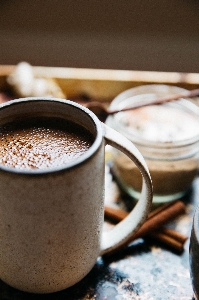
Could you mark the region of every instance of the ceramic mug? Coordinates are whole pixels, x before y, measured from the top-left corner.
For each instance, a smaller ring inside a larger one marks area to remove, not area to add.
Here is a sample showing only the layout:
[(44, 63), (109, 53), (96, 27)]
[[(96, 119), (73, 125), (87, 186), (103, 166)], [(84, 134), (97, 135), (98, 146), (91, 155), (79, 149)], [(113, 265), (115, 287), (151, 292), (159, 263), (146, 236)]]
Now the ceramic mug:
[(190, 241), (189, 253), (190, 267), (190, 272), (192, 284), (194, 292), (196, 299), (199, 299), (199, 205), (198, 205), (195, 211), (193, 219), (191, 234)]
[[(71, 101), (51, 98), (24, 98), (7, 102), (0, 106), (0, 125), (16, 118), (26, 116), (57, 116), (75, 122), (87, 128), (94, 137), (94, 141), (90, 148), (78, 159), (70, 163), (55, 168), (23, 170), (0, 165), (0, 278), (8, 284), (20, 290), (35, 293), (49, 293), (62, 290), (73, 285), (82, 279), (93, 267), (98, 256), (111, 252), (122, 246), (138, 229), (146, 219), (151, 206), (152, 198), (152, 187), (150, 175), (143, 157), (133, 144), (120, 134), (99, 121), (97, 117), (88, 109)], [(133, 160), (139, 169), (143, 177), (142, 191), (140, 199), (128, 217), (106, 233), (102, 232), (104, 216), (105, 144), (110, 144), (123, 152)]]

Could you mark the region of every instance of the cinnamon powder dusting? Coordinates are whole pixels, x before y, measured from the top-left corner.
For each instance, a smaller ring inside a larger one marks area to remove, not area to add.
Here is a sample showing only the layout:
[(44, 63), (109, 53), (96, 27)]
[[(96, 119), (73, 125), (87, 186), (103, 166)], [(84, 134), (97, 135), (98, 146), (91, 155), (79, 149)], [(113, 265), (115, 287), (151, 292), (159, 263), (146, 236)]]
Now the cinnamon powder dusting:
[(90, 132), (81, 126), (74, 123), (59, 118), (45, 117), (37, 117), (35, 118), (27, 119), (16, 121), (0, 126), (0, 163), (9, 167), (24, 169), (32, 169), (36, 168), (40, 169), (59, 166), (70, 162), (76, 159), (86, 152), (93, 142), (93, 138)]

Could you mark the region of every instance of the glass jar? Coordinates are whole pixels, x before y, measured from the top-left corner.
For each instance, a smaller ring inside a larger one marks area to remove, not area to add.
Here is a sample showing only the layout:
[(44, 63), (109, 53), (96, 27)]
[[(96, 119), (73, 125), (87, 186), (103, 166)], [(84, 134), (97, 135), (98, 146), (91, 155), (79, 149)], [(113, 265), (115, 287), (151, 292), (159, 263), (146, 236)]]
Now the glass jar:
[[(159, 105), (152, 105), (139, 108), (124, 112), (120, 112), (114, 115), (110, 115), (107, 120), (107, 124), (124, 135), (133, 142), (145, 158), (147, 164), (152, 178), (154, 192), (153, 203), (160, 203), (174, 200), (183, 196), (189, 190), (198, 170), (199, 148), (199, 108), (189, 100), (184, 99), (177, 100)], [(112, 102), (109, 108), (111, 110), (136, 105), (137, 103), (144, 104), (162, 96), (179, 93), (183, 91), (183, 89), (176, 87), (164, 85), (146, 85), (130, 89), (117, 96)], [(118, 150), (112, 150), (113, 168), (113, 172), (123, 190), (136, 199), (139, 197), (142, 178), (134, 164)]]

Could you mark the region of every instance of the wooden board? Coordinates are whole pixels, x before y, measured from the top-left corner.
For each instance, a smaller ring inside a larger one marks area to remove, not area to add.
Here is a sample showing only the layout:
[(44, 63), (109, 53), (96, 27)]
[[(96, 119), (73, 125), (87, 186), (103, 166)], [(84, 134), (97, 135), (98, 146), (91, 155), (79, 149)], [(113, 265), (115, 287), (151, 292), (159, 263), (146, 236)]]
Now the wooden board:
[[(36, 66), (32, 68), (36, 77), (51, 78), (55, 80), (67, 96), (68, 99), (73, 98), (78, 95), (86, 96), (92, 98), (96, 98), (100, 101), (110, 101), (121, 92), (129, 88), (145, 84), (167, 84), (192, 89), (199, 87), (199, 73), (189, 73), (167, 72), (134, 71), (116, 70), (90, 69), (46, 67), (40, 67)], [(0, 90), (6, 85), (6, 77), (12, 73), (15, 67), (11, 65), (0, 65)]]

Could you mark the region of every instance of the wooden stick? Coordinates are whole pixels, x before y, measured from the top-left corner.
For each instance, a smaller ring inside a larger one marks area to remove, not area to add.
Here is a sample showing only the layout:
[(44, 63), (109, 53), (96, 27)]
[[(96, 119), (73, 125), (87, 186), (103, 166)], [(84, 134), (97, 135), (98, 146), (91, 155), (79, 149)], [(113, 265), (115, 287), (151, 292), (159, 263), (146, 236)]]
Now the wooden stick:
[(105, 217), (107, 217), (114, 221), (119, 222), (123, 220), (128, 214), (129, 213), (123, 210), (118, 208), (119, 209), (117, 209), (107, 206), (104, 207)]
[[(105, 205), (104, 212), (105, 210), (105, 216), (115, 221), (119, 222), (122, 221), (128, 214), (129, 213), (119, 208), (115, 208), (115, 209), (111, 207)], [(154, 216), (169, 206), (174, 204), (174, 201), (173, 203), (169, 203), (161, 205), (149, 213), (148, 218), (148, 219)]]
[(172, 229), (166, 228), (161, 228), (161, 232), (155, 231), (156, 234), (159, 234), (160, 233), (170, 237), (174, 239), (182, 244), (184, 244), (186, 241), (188, 237), (179, 232)]
[[(129, 243), (138, 238), (143, 237), (148, 235), (166, 244), (172, 248), (181, 252), (184, 244), (187, 239), (187, 237), (182, 234), (171, 229), (159, 229), (169, 221), (182, 214), (185, 213), (185, 205), (179, 200), (172, 203), (163, 205), (159, 207), (155, 210), (150, 213), (148, 218), (135, 235), (126, 243)], [(105, 216), (117, 222), (122, 221), (128, 214), (126, 211), (105, 206)]]
[(158, 240), (166, 245), (167, 245), (171, 248), (181, 253), (183, 251), (184, 247), (184, 243), (182, 243), (174, 238), (173, 238), (168, 235), (161, 232), (152, 232), (147, 235), (148, 236), (155, 239), (156, 240)]
[(167, 95), (163, 97), (158, 98), (143, 104), (139, 103), (134, 104), (133, 107), (127, 107), (120, 109), (113, 110), (111, 111), (107, 111), (107, 114), (111, 115), (122, 111), (122, 112), (138, 108), (151, 105), (156, 105), (171, 101), (178, 100), (181, 98), (190, 98), (195, 97), (199, 95), (199, 89), (195, 89), (190, 91), (188, 90), (184, 91), (181, 93), (169, 95)]
[(181, 201), (177, 201), (170, 205), (161, 211), (157, 214), (156, 214), (152, 217), (147, 219), (145, 222), (137, 232), (134, 236), (134, 240), (136, 238), (145, 236), (147, 233), (160, 229), (160, 227), (164, 225), (169, 222), (169, 221), (182, 214), (185, 213), (185, 206)]

